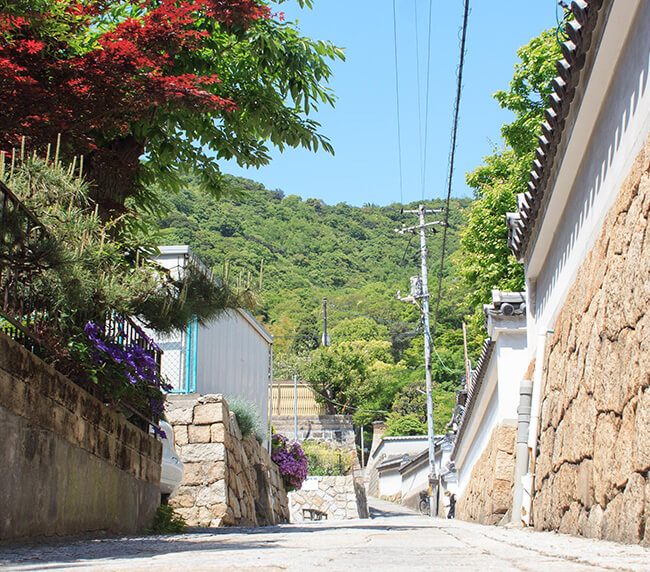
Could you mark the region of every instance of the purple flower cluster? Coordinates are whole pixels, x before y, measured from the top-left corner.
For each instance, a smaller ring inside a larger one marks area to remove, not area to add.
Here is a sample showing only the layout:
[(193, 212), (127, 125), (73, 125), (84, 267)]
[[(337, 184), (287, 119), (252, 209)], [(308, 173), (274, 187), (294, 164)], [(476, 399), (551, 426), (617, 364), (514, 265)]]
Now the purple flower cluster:
[(274, 434), (272, 440), (272, 460), (277, 464), (286, 489), (287, 491), (298, 490), (307, 476), (307, 459), (303, 450), (300, 444), (296, 442), (291, 442), (284, 436), (280, 434)]
[[(158, 365), (153, 355), (137, 345), (123, 345), (118, 342), (119, 337), (126, 338), (118, 320), (118, 331), (114, 336), (110, 336), (98, 325), (89, 321), (83, 329), (93, 345), (94, 349), (93, 358), (101, 365), (112, 362), (121, 368), (129, 383), (134, 387), (140, 381), (159, 390), (169, 391), (171, 388), (160, 376)], [(149, 403), (152, 412), (160, 417), (163, 411), (163, 401), (151, 399)]]

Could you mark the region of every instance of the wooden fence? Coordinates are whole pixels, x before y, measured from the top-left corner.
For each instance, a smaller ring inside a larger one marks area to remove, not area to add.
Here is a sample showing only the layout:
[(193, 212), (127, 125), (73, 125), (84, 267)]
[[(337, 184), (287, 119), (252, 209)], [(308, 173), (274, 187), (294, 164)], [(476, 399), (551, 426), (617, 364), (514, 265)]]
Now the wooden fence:
[(272, 400), (273, 406), (273, 416), (293, 416), (295, 399), (297, 394), (297, 416), (322, 415), (326, 414), (326, 409), (324, 405), (317, 403), (314, 390), (307, 384), (299, 381), (297, 385), (297, 391), (294, 392), (294, 382), (281, 381), (273, 384)]

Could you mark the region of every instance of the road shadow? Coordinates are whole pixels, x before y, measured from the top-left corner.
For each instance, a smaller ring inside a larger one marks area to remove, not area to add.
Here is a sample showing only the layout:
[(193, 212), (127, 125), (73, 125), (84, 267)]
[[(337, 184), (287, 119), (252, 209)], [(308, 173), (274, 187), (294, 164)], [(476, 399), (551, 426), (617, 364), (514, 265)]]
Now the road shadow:
[(349, 521), (323, 521), (307, 524), (290, 524), (253, 528), (236, 527), (222, 528), (189, 528), (185, 534), (126, 537), (103, 537), (76, 539), (46, 539), (38, 542), (12, 543), (0, 542), (0, 567), (18, 567), (22, 570), (59, 570), (92, 565), (93, 561), (106, 560), (105, 566), (110, 567), (111, 560), (143, 559), (167, 554), (202, 551), (217, 552), (247, 550), (264, 550), (281, 546), (281, 542), (286, 540), (286, 534), (315, 533), (348, 529), (378, 531), (413, 531), (427, 527), (423, 525), (395, 525), (388, 522), (384, 524), (375, 523), (370, 519)]

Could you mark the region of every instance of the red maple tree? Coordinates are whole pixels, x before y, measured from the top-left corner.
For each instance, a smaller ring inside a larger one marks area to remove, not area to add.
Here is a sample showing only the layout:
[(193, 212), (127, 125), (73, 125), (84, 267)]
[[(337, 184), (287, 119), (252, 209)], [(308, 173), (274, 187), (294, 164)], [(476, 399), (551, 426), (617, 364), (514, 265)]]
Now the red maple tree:
[[(23, 137), (32, 148), (42, 148), (62, 134), (63, 152), (69, 156), (81, 154), (86, 157), (86, 173), (95, 184), (95, 197), (105, 213), (122, 211), (126, 199), (142, 188), (142, 154), (150, 154), (159, 171), (175, 171), (175, 162), (191, 159), (194, 153), (205, 162), (206, 157), (191, 144), (198, 139), (201, 144), (226, 149), (220, 156), (235, 156), (240, 162), (253, 164), (267, 160), (259, 141), (269, 131), (267, 126), (252, 127), (242, 124), (242, 112), (263, 104), (250, 97), (248, 88), (242, 89), (242, 71), (251, 66), (249, 80), (254, 85), (257, 65), (261, 84), (285, 101), (289, 90), (304, 74), (305, 68), (290, 73), (284, 88), (276, 75), (265, 78), (261, 66), (269, 56), (263, 48), (254, 54), (248, 28), (263, 23), (267, 35), (277, 34), (285, 25), (273, 19), (268, 6), (262, 0), (132, 0), (128, 3), (105, 0), (41, 0), (37, 2), (15, 1), (0, 13), (0, 150), (10, 151), (20, 145)], [(299, 104), (290, 109), (289, 119), (318, 139), (313, 122), (297, 120), (303, 109)], [(229, 85), (223, 84), (219, 70), (228, 70)], [(312, 87), (307, 80), (301, 91)], [(322, 75), (327, 77), (329, 70), (325, 65)], [(310, 84), (321, 78), (314, 75)]]

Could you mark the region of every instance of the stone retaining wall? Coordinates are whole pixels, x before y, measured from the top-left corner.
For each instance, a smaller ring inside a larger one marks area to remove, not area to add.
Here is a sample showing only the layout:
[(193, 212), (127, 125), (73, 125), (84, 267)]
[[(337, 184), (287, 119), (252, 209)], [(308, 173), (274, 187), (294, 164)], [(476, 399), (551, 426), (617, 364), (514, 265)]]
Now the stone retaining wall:
[(355, 449), (355, 437), (352, 416), (348, 415), (322, 415), (298, 416), (298, 432), (297, 439), (294, 439), (294, 416), (273, 416), (272, 424), (275, 431), (301, 443), (305, 440), (311, 440), (315, 441), (349, 446), (350, 448)]
[(486, 524), (497, 524), (504, 520), (508, 520), (507, 516), (510, 512), (512, 501), (512, 490), (514, 478), (516, 438), (517, 426), (504, 425), (495, 427), (488, 444), (473, 468), (469, 483), (458, 500), (456, 510), (456, 518)]
[(537, 459), (533, 514), (535, 527), (612, 540), (650, 543), (650, 292), (650, 138), (626, 180), (593, 249), (582, 265), (548, 341), (541, 413), (539, 454)]
[(237, 422), (222, 395), (192, 396), (172, 396), (168, 399), (167, 416), (174, 429), (176, 448), (184, 465), (184, 476), (180, 489), (170, 502), (191, 526), (257, 526), (288, 522), (289, 516), (288, 501), (277, 466), (271, 460), (266, 449), (259, 444), (252, 435), (242, 438)]
[(303, 489), (289, 493), (291, 517), (291, 522), (302, 522), (306, 520), (303, 516), (303, 509), (314, 509), (327, 515), (327, 520), (337, 520), (369, 517), (365, 489), (362, 478), (356, 478), (352, 475), (345, 476), (322, 476), (310, 477), (303, 485)]
[(160, 500), (161, 443), (134, 426), (81, 388), (4, 335), (0, 333), (0, 457), (2, 464), (0, 495), (0, 540), (34, 536), (67, 535), (103, 530), (115, 533), (135, 533), (150, 525)]

